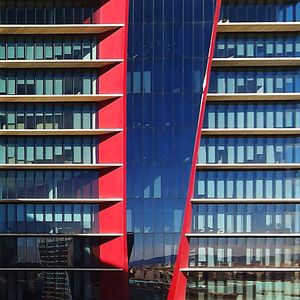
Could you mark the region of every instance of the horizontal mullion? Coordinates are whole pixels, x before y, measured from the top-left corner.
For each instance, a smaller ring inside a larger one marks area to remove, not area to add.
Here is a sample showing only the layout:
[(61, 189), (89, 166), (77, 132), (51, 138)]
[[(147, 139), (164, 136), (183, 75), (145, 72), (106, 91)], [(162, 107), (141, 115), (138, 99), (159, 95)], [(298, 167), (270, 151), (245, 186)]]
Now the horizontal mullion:
[(52, 164), (36, 164), (32, 163), (34, 164), (0, 164), (0, 169), (4, 170), (5, 169), (27, 169), (25, 170), (33, 169), (33, 170), (37, 169), (66, 170), (81, 170), (79, 169), (91, 170), (108, 169), (121, 167), (124, 165), (120, 163), (104, 164)]
[(282, 128), (278, 129), (266, 128), (242, 128), (244, 129), (236, 128), (228, 128), (224, 129), (202, 129), (202, 135), (205, 136), (215, 136), (220, 135), (231, 136), (258, 135), (270, 135), (274, 136), (281, 135), (299, 135), (300, 133), (300, 128)]
[(232, 33), (249, 32), (253, 33), (258, 32), (298, 32), (300, 31), (300, 22), (224, 22), (220, 21), (218, 24), (218, 28), (217, 29), (218, 33)]
[(77, 234), (73, 233), (68, 234), (68, 233), (57, 234), (49, 233), (4, 233), (0, 233), (0, 238), (3, 237), (38, 237), (36, 238), (45, 237), (57, 238), (76, 237), (121, 237), (124, 235), (121, 233), (87, 233), (83, 234), (81, 233)]
[(115, 129), (51, 129), (53, 130), (45, 129), (41, 130), (37, 129), (14, 129), (16, 130), (8, 129), (0, 130), (0, 136), (96, 136), (103, 135), (111, 133), (117, 133), (122, 132), (122, 129), (117, 128)]
[(91, 204), (110, 203), (114, 203), (123, 202), (123, 198), (77, 198), (79, 199), (71, 198), (59, 198), (51, 199), (45, 198), (41, 199), (37, 198), (21, 198), (17, 199), (0, 199), (0, 205), (3, 204), (25, 203), (36, 204), (41, 204), (39, 203), (48, 204), (46, 203), (57, 204), (75, 203), (82, 204)]
[(44, 102), (59, 102), (57, 103), (66, 102), (96, 102), (116, 99), (117, 98), (123, 97), (123, 94), (89, 94), (83, 95), (85, 94), (79, 94), (81, 95), (75, 94), (77, 95), (0, 95), (0, 103), (5, 102), (3, 103), (35, 102), (39, 102), (37, 103)]
[(69, 268), (65, 267), (57, 268), (45, 268), (47, 267), (41, 268), (28, 268), (25, 267), (21, 268), (0, 268), (0, 272), (3, 271), (43, 271), (47, 272), (56, 271), (77, 271), (96, 272), (108, 272), (106, 271), (119, 272), (124, 270), (120, 268)]
[(277, 57), (271, 58), (266, 58), (214, 58), (213, 61), (213, 67), (267, 67), (298, 66), (300, 66), (300, 58), (298, 57), (284, 57), (279, 58)]
[(255, 267), (249, 268), (236, 268), (234, 267), (230, 268), (226, 267), (222, 268), (214, 267), (204, 267), (200, 268), (196, 267), (192, 267), (190, 268), (181, 268), (180, 271), (183, 272), (204, 272), (208, 271), (213, 272), (299, 272), (300, 270), (299, 268), (292, 267), (290, 268), (284, 268), (280, 267), (276, 268), (259, 268)]
[(300, 233), (250, 233), (244, 232), (246, 233), (188, 233), (184, 235), (187, 237), (192, 238), (211, 237), (222, 238), (241, 237), (258, 237), (256, 238), (263, 237), (268, 237), (273, 238), (280, 237), (293, 238), (300, 237)]
[(0, 60), (0, 68), (5, 69), (24, 69), (31, 68), (29, 69), (36, 68), (40, 69), (57, 68), (100, 68), (109, 66), (114, 65), (120, 63), (124, 61), (123, 59), (109, 59), (87, 60), (78, 60), (72, 59), (74, 60)]
[(243, 170), (250, 169), (267, 169), (265, 170), (272, 169), (278, 170), (281, 169), (300, 169), (300, 163), (277, 163), (273, 164), (269, 163), (250, 163), (252, 164), (247, 163), (243, 163), (223, 164), (219, 164), (215, 163), (217, 164), (198, 164), (197, 163), (196, 168), (200, 170), (203, 169), (207, 170), (214, 169), (218, 170), (219, 169), (239, 169)]
[(217, 102), (224, 101), (296, 101), (300, 100), (300, 93), (209, 93), (207, 97), (207, 101), (212, 101), (210, 102), (217, 101)]
[(0, 34), (7, 34), (11, 35), (16, 34), (18, 35), (23, 34), (25, 35), (30, 34), (30, 35), (35, 34), (99, 34), (119, 29), (125, 25), (123, 24), (74, 24), (52, 25), (54, 24), (48, 25), (0, 25)]
[(269, 199), (262, 199), (248, 198), (250, 199), (244, 198), (246, 199), (237, 198), (217, 199), (219, 198), (210, 199), (206, 199), (194, 198), (190, 201), (194, 204), (220, 204), (218, 203), (227, 204), (256, 204), (260, 203), (265, 204), (273, 204), (277, 203), (278, 204), (282, 204), (291, 203), (300, 204), (300, 199), (295, 198), (295, 199), (290, 198), (282, 199), (284, 198), (276, 199), (275, 198)]

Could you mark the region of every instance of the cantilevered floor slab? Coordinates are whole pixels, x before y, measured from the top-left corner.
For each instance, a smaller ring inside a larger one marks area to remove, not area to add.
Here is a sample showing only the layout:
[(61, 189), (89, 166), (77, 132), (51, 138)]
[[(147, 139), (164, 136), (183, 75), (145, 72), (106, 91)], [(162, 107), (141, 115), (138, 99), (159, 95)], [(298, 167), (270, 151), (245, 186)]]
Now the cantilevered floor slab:
[(65, 24), (59, 25), (12, 25), (0, 25), (0, 34), (5, 34), (9, 35), (20, 34), (26, 35), (45, 34), (99, 34), (118, 29), (124, 26), (124, 24), (73, 24), (69, 25)]
[(45, 102), (52, 102), (56, 103), (57, 102), (61, 103), (68, 102), (72, 103), (75, 102), (96, 102), (116, 99), (117, 98), (123, 97), (123, 94), (93, 94), (95, 95), (89, 94), (77, 94), (75, 95), (0, 95), (0, 102), (11, 103), (18, 103), (37, 102), (41, 103)]
[(261, 101), (296, 101), (300, 100), (300, 93), (208, 93), (207, 100), (208, 101)]
[(213, 61), (213, 67), (283, 67), (300, 66), (300, 58), (298, 57), (286, 57), (282, 58), (214, 58)]
[(230, 19), (229, 22), (224, 22), (220, 21), (218, 24), (218, 33), (221, 33), (225, 32), (230, 33), (230, 32), (234, 33), (249, 32), (253, 33), (258, 32), (264, 32), (262, 33), (269, 32), (300, 32), (300, 22), (230, 22)]
[(82, 69), (87, 68), (100, 68), (115, 65), (124, 61), (121, 59), (109, 59), (87, 60), (78, 60), (72, 59), (74, 60), (0, 60), (0, 68), (5, 69), (29, 69), (27, 68), (35, 69), (64, 68), (78, 68)]
[(122, 131), (122, 129), (121, 129), (115, 128), (117, 129), (41, 129), (43, 130), (35, 129), (17, 129), (15, 130), (7, 129), (0, 130), (0, 136), (98, 136), (107, 134), (112, 133), (118, 133)]

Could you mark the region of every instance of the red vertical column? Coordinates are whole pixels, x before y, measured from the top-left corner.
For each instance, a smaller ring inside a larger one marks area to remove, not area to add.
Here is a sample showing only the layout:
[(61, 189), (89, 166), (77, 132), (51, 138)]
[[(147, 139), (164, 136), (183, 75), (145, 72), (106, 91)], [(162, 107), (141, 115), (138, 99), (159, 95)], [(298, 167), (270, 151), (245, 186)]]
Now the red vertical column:
[(129, 298), (128, 287), (128, 261), (126, 231), (126, 69), (127, 47), (128, 0), (101, 0), (99, 9), (95, 13), (94, 18), (96, 23), (103, 24), (118, 24), (123, 25), (118, 28), (100, 36), (101, 41), (98, 48), (97, 59), (123, 59), (122, 62), (107, 68), (100, 70), (100, 75), (97, 84), (97, 94), (122, 94), (123, 96), (114, 99), (101, 102), (99, 108), (97, 122), (97, 127), (103, 129), (120, 129), (119, 133), (113, 133), (102, 136), (100, 140), (97, 163), (114, 164), (120, 164), (121, 166), (104, 169), (99, 171), (99, 198), (104, 199), (122, 199), (119, 201), (102, 203), (99, 214), (99, 233), (116, 233), (122, 235), (119, 237), (110, 237), (104, 239), (99, 248), (99, 255), (100, 263), (103, 268), (114, 268), (118, 270), (114, 271), (104, 271), (100, 272), (101, 297), (104, 299), (115, 300), (123, 299), (125, 300)]
[(186, 296), (186, 292), (187, 278), (185, 273), (180, 270), (188, 267), (190, 247), (189, 240), (185, 235), (191, 231), (192, 215), (192, 206), (191, 199), (193, 198), (195, 181), (198, 152), (200, 144), (201, 134), (205, 111), (207, 95), (208, 93), (211, 69), (214, 52), (217, 31), (217, 27), (221, 5), (221, 0), (217, 0), (215, 10), (210, 44), (209, 49), (207, 66), (204, 79), (202, 97), (199, 111), (199, 115), (194, 147), (192, 163), (191, 169), (185, 209), (181, 234), (179, 246), (176, 261), (172, 280), (168, 296), (168, 300), (183, 300)]

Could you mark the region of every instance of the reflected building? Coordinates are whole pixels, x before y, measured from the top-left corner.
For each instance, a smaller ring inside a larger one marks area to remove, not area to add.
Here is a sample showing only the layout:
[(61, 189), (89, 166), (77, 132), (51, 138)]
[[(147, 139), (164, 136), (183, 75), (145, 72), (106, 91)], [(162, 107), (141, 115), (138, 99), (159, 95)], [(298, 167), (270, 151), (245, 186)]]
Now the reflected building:
[(126, 145), (125, 90), (128, 5), (126, 0), (102, 0), (40, 1), (36, 0), (10, 1), (0, 0), (0, 216), (0, 299), (69, 300), (128, 299), (128, 261), (126, 235), (125, 159)]

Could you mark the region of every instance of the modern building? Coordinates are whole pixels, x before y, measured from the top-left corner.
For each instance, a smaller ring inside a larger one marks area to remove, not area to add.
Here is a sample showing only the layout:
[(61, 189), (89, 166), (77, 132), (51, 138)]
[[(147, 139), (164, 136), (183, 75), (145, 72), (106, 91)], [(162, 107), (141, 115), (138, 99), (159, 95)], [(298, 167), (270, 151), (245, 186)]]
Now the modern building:
[(299, 271), (300, 245), (299, 133), (299, 89), (299, 59), (300, 1), (263, 1), (222, 0), (217, 1), (205, 82), (199, 114), (199, 121), (195, 142), (195, 148), (181, 238), (173, 279), (168, 299), (298, 299), (300, 295), (300, 275)]
[(125, 299), (128, 292), (128, 261), (126, 235), (125, 166), (126, 146), (125, 89), (128, 4), (126, 0), (85, 1), (0, 1), (0, 196), (0, 299), (29, 299)]

